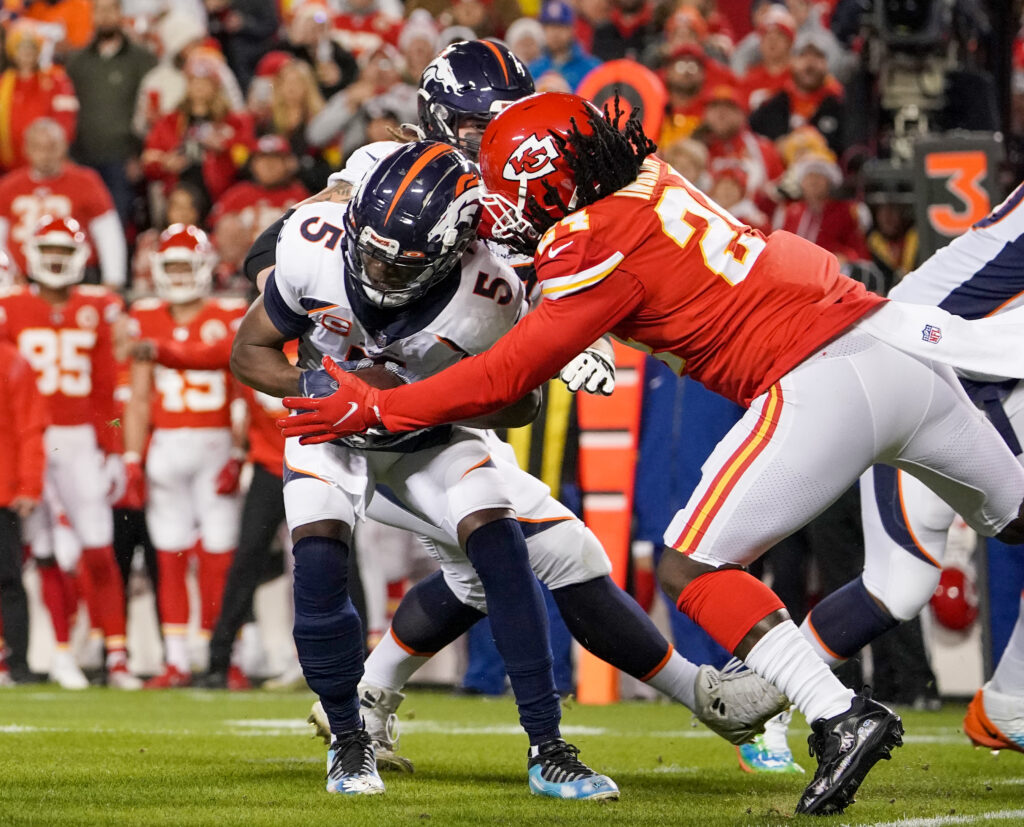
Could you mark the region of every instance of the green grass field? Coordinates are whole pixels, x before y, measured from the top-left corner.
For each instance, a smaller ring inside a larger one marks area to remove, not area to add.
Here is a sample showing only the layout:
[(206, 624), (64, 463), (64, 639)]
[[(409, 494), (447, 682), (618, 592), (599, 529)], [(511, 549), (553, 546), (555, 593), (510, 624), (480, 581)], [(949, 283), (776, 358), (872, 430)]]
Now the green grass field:
[[(791, 816), (806, 776), (750, 776), (739, 771), (732, 747), (692, 722), (686, 709), (662, 704), (627, 703), (606, 708), (566, 704), (564, 732), (583, 749), (582, 757), (617, 780), (622, 800), (610, 803), (567, 802), (531, 797), (525, 779), (525, 737), (518, 731), (512, 701), (457, 697), (437, 692), (412, 691), (403, 706), (403, 752), (417, 764), (415, 776), (385, 774), (386, 796), (355, 800), (329, 795), (323, 789), (325, 749), (303, 722), (313, 697), (307, 693), (278, 694), (187, 691), (120, 693), (98, 688), (76, 694), (32, 685), (0, 692), (0, 824), (291, 825), (491, 824), (562, 825), (584, 824), (683, 825), (780, 824), (812, 820)], [(907, 744), (868, 777), (854, 806), (830, 823), (925, 825), (1024, 822), (1024, 755), (973, 750), (958, 730), (964, 708), (954, 704), (937, 713), (906, 712)], [(806, 728), (795, 729), (790, 740), (798, 759), (805, 754)]]

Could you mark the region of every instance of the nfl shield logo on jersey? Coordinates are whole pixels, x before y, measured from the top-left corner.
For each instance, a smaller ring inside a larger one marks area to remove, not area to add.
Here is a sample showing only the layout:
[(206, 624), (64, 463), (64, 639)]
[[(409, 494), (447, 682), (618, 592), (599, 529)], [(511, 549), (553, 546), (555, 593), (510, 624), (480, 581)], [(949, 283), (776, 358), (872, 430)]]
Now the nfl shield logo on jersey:
[(926, 342), (936, 344), (940, 342), (942, 338), (941, 327), (926, 324), (922, 331), (922, 340)]

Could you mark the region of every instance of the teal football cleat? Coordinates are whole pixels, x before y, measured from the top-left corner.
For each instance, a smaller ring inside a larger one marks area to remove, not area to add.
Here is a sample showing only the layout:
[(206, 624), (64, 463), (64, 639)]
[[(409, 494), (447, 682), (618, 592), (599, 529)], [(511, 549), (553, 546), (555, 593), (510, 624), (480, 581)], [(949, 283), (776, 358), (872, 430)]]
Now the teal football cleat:
[(370, 736), (364, 728), (337, 737), (328, 750), (328, 771), (326, 789), (329, 793), (352, 795), (374, 795), (384, 793), (385, 789), (377, 770), (374, 748)]
[(739, 763), (742, 770), (752, 773), (768, 773), (801, 774), (806, 771), (795, 760), (787, 741), (788, 727), (793, 714), (790, 710), (786, 710), (765, 723), (765, 733), (754, 737), (754, 742), (736, 746)]
[(528, 752), (528, 775), (531, 794), (564, 799), (589, 800), (602, 800), (619, 799), (619, 790), (615, 782), (606, 776), (597, 773), (578, 759), (579, 749), (559, 738), (534, 746)]

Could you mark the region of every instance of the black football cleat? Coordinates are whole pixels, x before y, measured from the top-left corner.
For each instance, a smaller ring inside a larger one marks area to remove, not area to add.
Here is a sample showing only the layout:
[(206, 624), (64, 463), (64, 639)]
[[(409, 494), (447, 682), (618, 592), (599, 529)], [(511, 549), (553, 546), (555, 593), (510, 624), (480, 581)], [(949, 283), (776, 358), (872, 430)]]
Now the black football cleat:
[(817, 758), (818, 766), (814, 778), (805, 790), (796, 809), (797, 814), (830, 815), (842, 813), (853, 800), (853, 796), (866, 775), (877, 761), (890, 758), (892, 749), (902, 745), (903, 726), (900, 716), (864, 694), (855, 696), (848, 711), (828, 719), (818, 719), (812, 723), (812, 733), (808, 739), (810, 756)]

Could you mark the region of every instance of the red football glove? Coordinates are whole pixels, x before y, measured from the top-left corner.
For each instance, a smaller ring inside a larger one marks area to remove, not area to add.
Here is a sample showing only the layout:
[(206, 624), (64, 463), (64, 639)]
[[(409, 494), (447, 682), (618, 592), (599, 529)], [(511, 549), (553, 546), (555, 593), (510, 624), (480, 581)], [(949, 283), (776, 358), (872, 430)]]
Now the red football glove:
[(381, 418), (378, 409), (380, 391), (353, 376), (342, 369), (329, 357), (325, 356), (322, 362), (324, 368), (338, 383), (338, 390), (329, 396), (320, 398), (286, 397), (283, 401), (284, 406), (294, 411), (303, 411), (276, 422), (285, 437), (300, 437), (301, 444), (317, 444), (364, 432), (368, 429), (381, 426)]
[(123, 497), (116, 504), (119, 508), (134, 510), (142, 510), (146, 500), (146, 483), (145, 474), (140, 461), (136, 460), (126, 460), (124, 464), (125, 482), (125, 489)]
[(243, 464), (242, 460), (235, 457), (231, 457), (220, 470), (217, 476), (215, 490), (218, 495), (230, 495), (236, 493), (239, 489), (240, 476)]

